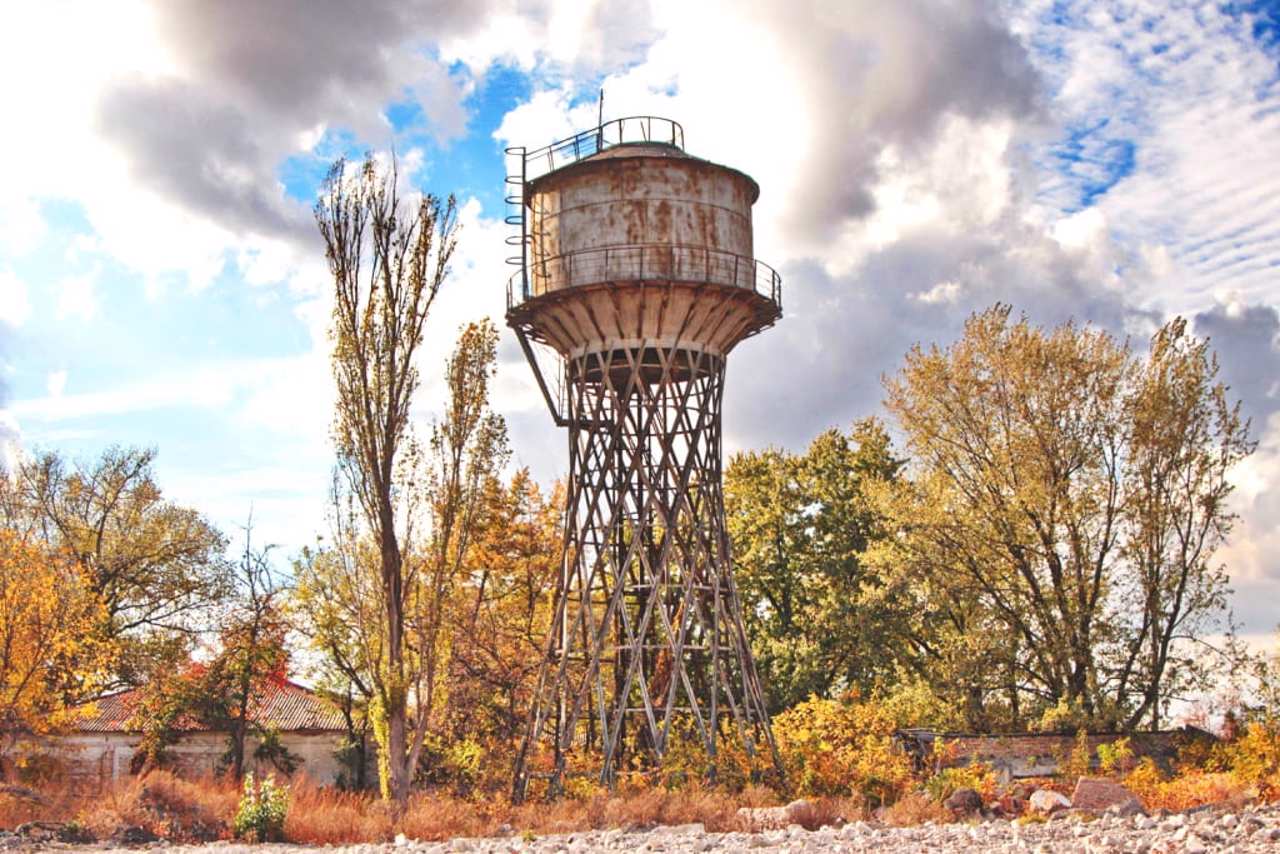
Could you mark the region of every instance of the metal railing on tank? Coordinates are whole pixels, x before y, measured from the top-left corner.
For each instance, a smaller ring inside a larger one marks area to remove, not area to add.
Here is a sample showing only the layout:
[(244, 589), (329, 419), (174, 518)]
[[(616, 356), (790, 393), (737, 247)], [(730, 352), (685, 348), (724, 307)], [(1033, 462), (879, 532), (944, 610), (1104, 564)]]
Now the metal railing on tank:
[(599, 247), (544, 259), (531, 259), (527, 268), (517, 272), (507, 283), (507, 310), (528, 299), (562, 289), (598, 283), (638, 281), (668, 281), (706, 283), (747, 288), (771, 300), (782, 309), (781, 277), (772, 267), (756, 259), (717, 249), (666, 244), (635, 244)]
[[(525, 187), (530, 180), (614, 146), (631, 143), (662, 143), (684, 150), (684, 135), (682, 126), (673, 120), (654, 116), (631, 116), (613, 120), (530, 152), (523, 146), (512, 146), (505, 149), (510, 170), (504, 181), (505, 223), (513, 230), (504, 240), (514, 253), (506, 258), (507, 263), (520, 268), (522, 300), (530, 295), (526, 261), (529, 244), (527, 213), (524, 202)], [(512, 303), (509, 292), (508, 307)]]
[(530, 180), (614, 146), (629, 143), (662, 143), (684, 150), (684, 134), (681, 125), (673, 120), (654, 116), (631, 116), (616, 119), (538, 149), (524, 153), (525, 179)]

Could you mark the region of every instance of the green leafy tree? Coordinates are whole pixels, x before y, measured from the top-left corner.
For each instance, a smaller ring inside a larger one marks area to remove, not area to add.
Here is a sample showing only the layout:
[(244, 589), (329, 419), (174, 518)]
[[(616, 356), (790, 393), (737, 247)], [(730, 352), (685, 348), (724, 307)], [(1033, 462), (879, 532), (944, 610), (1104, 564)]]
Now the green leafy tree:
[(900, 466), (883, 426), (873, 419), (856, 423), (848, 434), (833, 429), (820, 434), (802, 455), (776, 449), (738, 454), (730, 461), (725, 480), (727, 522), (734, 552), (735, 574), (756, 659), (769, 690), (769, 699), (776, 709), (789, 707), (813, 694), (830, 697), (850, 687), (868, 691), (887, 671), (893, 661), (867, 652), (883, 645), (884, 621), (893, 615), (873, 593), (881, 584), (879, 577), (865, 566), (860, 554), (880, 535), (880, 523), (867, 491), (871, 484), (895, 477)]

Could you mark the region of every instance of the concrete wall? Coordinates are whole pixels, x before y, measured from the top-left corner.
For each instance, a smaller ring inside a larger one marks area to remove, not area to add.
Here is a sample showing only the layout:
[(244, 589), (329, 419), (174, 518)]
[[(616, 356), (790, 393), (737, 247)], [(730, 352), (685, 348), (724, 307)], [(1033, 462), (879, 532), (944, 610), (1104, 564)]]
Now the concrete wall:
[[(1079, 736), (1067, 734), (1016, 733), (997, 735), (935, 733), (917, 730), (900, 732), (894, 736), (898, 744), (912, 756), (919, 768), (962, 765), (976, 760), (988, 764), (1005, 780), (1056, 775), (1061, 760), (1069, 756), (1077, 747)], [(1130, 749), (1136, 758), (1148, 757), (1167, 770), (1185, 745), (1197, 741), (1213, 741), (1213, 735), (1188, 726), (1185, 730), (1135, 733), (1128, 735)], [(1087, 734), (1086, 738), (1093, 768), (1098, 766), (1097, 749), (1100, 745), (1113, 743), (1126, 736), (1115, 734)], [(946, 744), (946, 754), (940, 753), (939, 744)]]
[[(96, 789), (129, 776), (131, 762), (141, 736), (131, 733), (73, 733), (22, 745), (26, 753), (46, 753), (58, 758), (72, 782), (84, 788)], [(281, 743), (301, 761), (294, 777), (305, 776), (318, 785), (333, 785), (342, 769), (334, 755), (343, 740), (343, 733), (328, 732), (324, 733), (281, 733)], [(227, 746), (226, 735), (219, 733), (189, 733), (169, 749), (174, 771), (183, 776), (198, 777), (215, 774), (219, 761)], [(274, 773), (279, 779), (281, 772), (269, 763), (256, 763), (252, 769), (258, 774)], [(247, 756), (251, 757), (258, 741), (250, 739), (246, 749)]]

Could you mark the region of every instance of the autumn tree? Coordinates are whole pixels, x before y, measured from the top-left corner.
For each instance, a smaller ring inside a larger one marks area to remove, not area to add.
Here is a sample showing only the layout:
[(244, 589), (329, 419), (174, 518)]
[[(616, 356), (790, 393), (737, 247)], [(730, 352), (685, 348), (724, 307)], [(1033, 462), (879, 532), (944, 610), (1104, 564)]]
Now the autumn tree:
[(260, 745), (269, 745), (275, 734), (261, 729), (256, 713), (273, 683), (286, 679), (288, 659), (286, 640), (288, 626), (284, 609), (287, 587), (283, 579), (273, 568), (270, 558), (271, 547), (254, 549), (252, 519), (246, 526), (244, 547), (235, 569), (233, 594), (221, 619), (217, 651), (207, 665), (203, 679), (203, 699), (199, 706), (200, 716), (213, 729), (229, 733), (225, 764), (236, 778), (243, 777), (247, 740), (252, 735), (258, 738)]
[(220, 763), (237, 779), (244, 774), (250, 737), (259, 741), (254, 757), (274, 760), (289, 771), (292, 758), (278, 742), (277, 734), (267, 729), (258, 713), (271, 691), (287, 676), (288, 654), (285, 640), (289, 629), (284, 602), (289, 589), (270, 561), (271, 547), (255, 548), (253, 541), (252, 518), (246, 526), (243, 550), (233, 569), (232, 591), (223, 605), (212, 645), (197, 657), (173, 661), (139, 690), (140, 699), (129, 725), (143, 736), (133, 758), (133, 771), (164, 765), (168, 750), (192, 725), (227, 734), (227, 747)]
[(93, 591), (91, 579), (68, 553), (54, 550), (37, 541), (25, 540), (12, 530), (0, 529), (0, 769), (7, 768), (6, 758), (21, 737), (58, 730), (75, 719), (77, 701), (94, 692), (108, 678), (111, 650), (98, 633), (104, 606)]
[(870, 651), (883, 647), (884, 621), (892, 614), (866, 593), (880, 586), (877, 574), (864, 565), (861, 554), (880, 533), (880, 523), (866, 491), (869, 484), (893, 478), (900, 466), (883, 426), (873, 419), (857, 422), (848, 433), (833, 428), (820, 434), (801, 455), (780, 449), (739, 453), (730, 460), (725, 479), (726, 514), (735, 560), (735, 575), (755, 656), (775, 711), (792, 706), (813, 694), (829, 697), (853, 687), (868, 692), (893, 660)]
[(913, 348), (899, 374), (887, 380), (887, 406), (903, 431), (912, 463), (909, 476), (883, 495), (882, 507), (895, 535), (876, 546), (870, 558), (888, 577), (884, 598), (906, 604), (898, 652), (964, 705), (971, 726), (1020, 725), (1047, 711), (1059, 723), (1133, 727), (1145, 720), (1158, 726), (1166, 702), (1204, 673), (1194, 649), (1224, 607), (1228, 576), (1214, 556), (1233, 526), (1228, 472), (1254, 448), (1237, 406), (1230, 401), (1207, 343), (1189, 335), (1181, 318), (1160, 329), (1143, 355), (1099, 329), (1069, 323), (1048, 331), (1011, 318), (1007, 305), (971, 317), (960, 340), (946, 348)]
[(445, 369), (447, 396), (443, 414), (433, 423), (429, 453), (426, 458), (424, 507), (428, 523), (422, 556), (414, 562), (410, 581), (414, 591), (413, 640), (421, 667), (416, 674), (414, 739), (410, 749), (409, 767), (415, 768), (425, 738), (443, 702), (455, 638), (450, 618), (451, 603), (469, 574), (468, 560), (482, 512), (486, 490), (509, 458), (505, 421), (491, 410), (489, 388), (496, 366), (498, 332), (490, 321), (465, 326)]
[(452, 633), (456, 639), (451, 657), (449, 680), (450, 690), (446, 735), (453, 740), (471, 738), (497, 746), (512, 745), (524, 724), (552, 614), (554, 587), (559, 564), (560, 536), (559, 516), (563, 498), (558, 489), (544, 494), (525, 468), (520, 470), (506, 484), (492, 477), (485, 487), (477, 527), (451, 613)]
[(401, 804), (407, 799), (411, 777), (409, 707), (413, 679), (408, 666), (405, 634), (408, 617), (405, 547), (412, 535), (411, 489), (405, 475), (412, 466), (411, 406), (420, 381), (414, 358), (423, 339), (425, 321), (447, 274), (456, 243), (456, 207), (453, 197), (444, 202), (429, 194), (407, 206), (400, 197), (395, 166), (384, 175), (370, 156), (352, 174), (344, 160), (334, 164), (314, 210), (333, 280), (332, 365), (337, 388), (334, 428), (339, 468), (377, 548), (384, 635), (384, 666), (380, 672), (382, 713), (385, 717), (390, 795)]
[(104, 639), (119, 646), (120, 652), (114, 683), (138, 684), (145, 681), (158, 665), (186, 655), (196, 634), (212, 628), (215, 609), (230, 590), (230, 567), (224, 556), (227, 540), (197, 511), (166, 499), (154, 477), (155, 451), (111, 447), (92, 463), (71, 463), (55, 452), (43, 453), (19, 463), (11, 479), (0, 477), (0, 508), (5, 526), (68, 554), (82, 568), (105, 607), (100, 629)]

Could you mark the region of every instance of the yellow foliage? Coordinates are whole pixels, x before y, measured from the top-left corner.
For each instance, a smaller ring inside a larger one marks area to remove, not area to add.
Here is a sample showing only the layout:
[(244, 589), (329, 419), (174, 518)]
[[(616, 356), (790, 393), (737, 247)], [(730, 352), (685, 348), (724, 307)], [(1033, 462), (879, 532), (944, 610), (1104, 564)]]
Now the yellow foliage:
[(1268, 800), (1280, 799), (1280, 721), (1253, 721), (1246, 728), (1243, 734), (1226, 748), (1227, 763), (1233, 776), (1242, 784), (1258, 788), (1260, 795)]
[(964, 788), (972, 789), (980, 795), (985, 804), (995, 800), (1000, 787), (1000, 782), (994, 770), (989, 764), (975, 761), (964, 765), (958, 765), (944, 768), (925, 783), (925, 790), (936, 802), (942, 802), (957, 790)]
[(1082, 729), (1078, 731), (1074, 746), (1065, 756), (1061, 757), (1058, 766), (1059, 775), (1064, 779), (1071, 781), (1090, 774), (1092, 769), (1093, 751), (1089, 743), (1087, 732)]
[(898, 799), (912, 781), (912, 770), (908, 756), (893, 747), (892, 736), (896, 723), (885, 706), (874, 702), (861, 702), (854, 698), (831, 700), (813, 697), (774, 717), (773, 729), (791, 786), (801, 795), (860, 795), (873, 804), (890, 803)]
[(1212, 803), (1219, 803), (1241, 798), (1247, 788), (1235, 774), (1223, 772), (1213, 772), (1196, 769), (1185, 769), (1175, 776), (1168, 777), (1162, 773), (1150, 758), (1143, 758), (1124, 779), (1124, 785), (1141, 799), (1148, 810), (1163, 809), (1177, 811)]
[(1134, 753), (1130, 745), (1130, 738), (1124, 737), (1110, 743), (1105, 743), (1098, 745), (1097, 751), (1102, 771), (1106, 774), (1112, 774), (1123, 773), (1132, 769)]
[(0, 530), (0, 639), (6, 654), (0, 658), (0, 717), (7, 737), (1, 750), (11, 746), (13, 738), (23, 732), (43, 733), (62, 729), (89, 708), (74, 706), (75, 700), (97, 689), (110, 663), (107, 645), (100, 640), (98, 631), (106, 617), (103, 608), (78, 565), (65, 556), (19, 538), (12, 530)]

